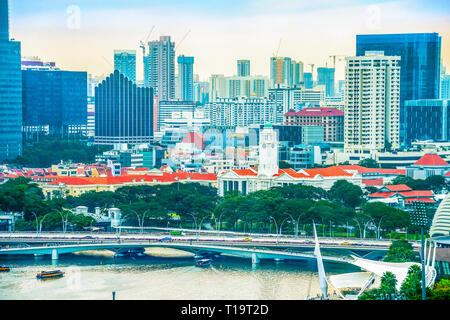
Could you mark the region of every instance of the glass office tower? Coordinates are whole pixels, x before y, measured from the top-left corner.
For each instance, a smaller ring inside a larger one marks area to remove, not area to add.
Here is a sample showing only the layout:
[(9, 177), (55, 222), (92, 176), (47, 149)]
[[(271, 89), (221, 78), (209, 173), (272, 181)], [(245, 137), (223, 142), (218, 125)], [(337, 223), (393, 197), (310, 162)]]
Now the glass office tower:
[(194, 57), (188, 57), (183, 55), (178, 57), (177, 62), (178, 60), (178, 71), (180, 90), (180, 98), (185, 101), (193, 101), (193, 71)]
[(123, 74), (129, 79), (135, 83), (136, 83), (136, 50), (114, 50), (114, 68)]
[(75, 131), (80, 132), (86, 129), (87, 123), (87, 72), (54, 70), (22, 70), (23, 90), (23, 124), (25, 128), (30, 127), (39, 127), (48, 126), (50, 134), (60, 134), (67, 135)]
[(413, 33), (409, 34), (388, 34), (356, 35), (356, 56), (364, 56), (366, 51), (383, 51), (385, 56), (400, 56), (400, 120), (400, 137), (403, 142), (405, 138), (405, 127), (406, 115), (405, 100), (432, 99), (439, 99), (439, 93), (441, 50), (441, 38), (438, 33)]
[(153, 88), (139, 87), (117, 70), (109, 76), (95, 88), (95, 133), (94, 144), (101, 144), (110, 145), (117, 144), (130, 144), (134, 145), (144, 143), (151, 143), (153, 135)]
[(333, 68), (325, 68), (321, 67), (317, 69), (317, 84), (320, 85), (325, 85), (325, 89), (326, 97), (331, 97), (335, 95), (335, 69)]
[(9, 41), (8, 0), (0, 0), (0, 124), (0, 161), (8, 159), (12, 159), (22, 154), (22, 84), (21, 61), (21, 46), (20, 42), (14, 41)]

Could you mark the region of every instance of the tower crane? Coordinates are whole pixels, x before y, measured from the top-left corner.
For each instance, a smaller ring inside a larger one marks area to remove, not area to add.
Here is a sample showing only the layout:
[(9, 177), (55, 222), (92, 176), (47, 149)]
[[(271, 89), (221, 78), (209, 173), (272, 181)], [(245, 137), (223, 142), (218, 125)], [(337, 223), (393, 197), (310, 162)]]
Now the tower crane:
[(146, 44), (148, 41), (155, 27), (156, 26), (152, 26), (151, 30), (150, 31), (144, 39), (140, 41), (140, 47), (143, 51), (143, 56), (145, 56), (146, 50)]
[(178, 43), (175, 47), (174, 49), (176, 52), (176, 50), (181, 44), (185, 39), (191, 31), (192, 30), (189, 30)]
[(345, 57), (346, 55), (339, 54), (337, 55), (331, 55), (328, 57), (333, 58), (333, 68), (335, 68), (336, 58), (339, 58), (336, 60), (341, 61), (342, 59), (338, 57)]
[(281, 45), (282, 39), (283, 38), (280, 38), (277, 48), (274, 54), (273, 55), (274, 57), (278, 57), (278, 53)]

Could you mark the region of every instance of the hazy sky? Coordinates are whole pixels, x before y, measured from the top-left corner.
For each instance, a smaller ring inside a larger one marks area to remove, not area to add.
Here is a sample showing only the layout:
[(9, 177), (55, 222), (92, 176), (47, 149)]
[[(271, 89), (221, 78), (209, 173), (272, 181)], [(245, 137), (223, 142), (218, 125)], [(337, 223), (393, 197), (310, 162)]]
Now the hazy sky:
[[(180, 40), (190, 31), (176, 51), (176, 55), (184, 54), (195, 57), (194, 71), (204, 81), (212, 74), (232, 75), (236, 73), (236, 59), (251, 59), (251, 74), (269, 75), (269, 59), (276, 51), (281, 40), (278, 55), (305, 62), (305, 72), (310, 70), (309, 64), (314, 64), (316, 68), (327, 64), (332, 67), (332, 60), (329, 56), (334, 54), (355, 55), (355, 34), (383, 33), (438, 32), (442, 38), (442, 57), (445, 66), (450, 70), (450, 0), (402, 0), (398, 1), (364, 0), (194, 0), (186, 1), (166, 0), (10, 0), (10, 36), (22, 42), (22, 56), (38, 56), (47, 61), (54, 61), (62, 69), (87, 71), (95, 75), (108, 74), (113, 71), (113, 49), (132, 49), (138, 51), (137, 78), (142, 79), (142, 52), (138, 45), (155, 25), (149, 40), (159, 39), (159, 35), (170, 35), (177, 46)], [(336, 78), (343, 78), (343, 62), (338, 61)]]

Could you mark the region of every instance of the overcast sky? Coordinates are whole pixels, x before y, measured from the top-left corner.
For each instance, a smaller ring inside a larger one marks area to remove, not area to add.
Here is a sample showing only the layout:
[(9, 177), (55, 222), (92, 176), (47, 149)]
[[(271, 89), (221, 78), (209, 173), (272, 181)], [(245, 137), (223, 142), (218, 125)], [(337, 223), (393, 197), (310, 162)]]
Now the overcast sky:
[[(251, 74), (269, 75), (269, 59), (279, 48), (278, 55), (290, 57), (295, 60), (304, 62), (306, 71), (310, 71), (310, 63), (316, 66), (332, 66), (332, 60), (329, 56), (334, 54), (355, 55), (355, 34), (383, 33), (438, 32), (442, 38), (442, 56), (444, 64), (450, 70), (450, 0), (408, 0), (392, 1), (370, 0), (215, 0), (40, 0), (10, 0), (10, 12), (11, 36), (22, 42), (22, 56), (38, 56), (47, 61), (54, 61), (62, 69), (86, 71), (95, 75), (108, 74), (113, 71), (113, 49), (129, 49), (138, 51), (137, 78), (142, 79), (142, 52), (138, 45), (155, 25), (149, 40), (156, 40), (162, 35), (170, 35), (177, 46), (183, 37), (188, 34), (176, 50), (176, 55), (195, 56), (194, 73), (201, 75), (199, 79), (206, 80), (212, 74), (232, 75), (236, 73), (236, 59), (251, 59)], [(337, 79), (343, 79), (343, 62), (337, 61)]]

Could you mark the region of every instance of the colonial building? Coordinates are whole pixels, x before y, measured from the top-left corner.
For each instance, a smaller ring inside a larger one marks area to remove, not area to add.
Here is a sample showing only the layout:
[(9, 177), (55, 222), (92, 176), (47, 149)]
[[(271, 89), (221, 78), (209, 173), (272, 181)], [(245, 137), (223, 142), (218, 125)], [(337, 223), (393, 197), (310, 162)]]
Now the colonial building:
[(443, 159), (437, 154), (426, 154), (412, 165), (406, 168), (406, 175), (414, 179), (425, 179), (433, 175), (439, 175), (444, 176), (450, 169), (450, 165)]
[(244, 195), (260, 190), (266, 190), (272, 187), (281, 186), (285, 186), (291, 184), (304, 184), (329, 190), (336, 181), (341, 180), (345, 180), (363, 188), (362, 181), (362, 176), (356, 172), (350, 173), (336, 166), (332, 167), (316, 169), (302, 169), (298, 171), (291, 169), (279, 169), (278, 164), (278, 141), (276, 133), (271, 124), (266, 124), (260, 132), (259, 155), (258, 168), (240, 169), (232, 169), (217, 175), (218, 192), (221, 197), (228, 191), (238, 191)]

